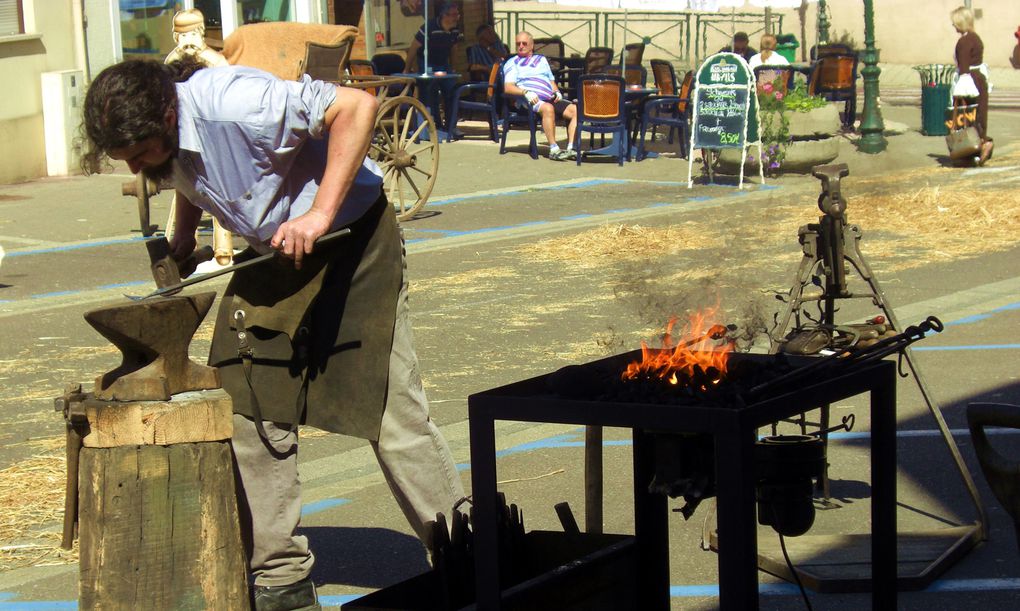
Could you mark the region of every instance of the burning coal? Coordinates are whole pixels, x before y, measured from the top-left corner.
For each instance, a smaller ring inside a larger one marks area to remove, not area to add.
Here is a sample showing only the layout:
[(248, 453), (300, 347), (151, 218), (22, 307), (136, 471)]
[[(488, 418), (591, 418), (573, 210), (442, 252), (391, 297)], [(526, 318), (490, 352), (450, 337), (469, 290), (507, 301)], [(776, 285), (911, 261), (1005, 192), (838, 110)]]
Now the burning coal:
[(673, 331), (678, 321), (674, 316), (668, 323), (659, 349), (653, 349), (642, 341), (641, 360), (629, 364), (621, 376), (623, 380), (657, 379), (665, 381), (672, 385), (691, 386), (704, 391), (711, 385), (717, 384), (725, 377), (729, 355), (734, 351), (735, 341), (727, 337), (727, 327), (711, 321), (715, 318), (717, 309), (693, 313), (676, 338)]

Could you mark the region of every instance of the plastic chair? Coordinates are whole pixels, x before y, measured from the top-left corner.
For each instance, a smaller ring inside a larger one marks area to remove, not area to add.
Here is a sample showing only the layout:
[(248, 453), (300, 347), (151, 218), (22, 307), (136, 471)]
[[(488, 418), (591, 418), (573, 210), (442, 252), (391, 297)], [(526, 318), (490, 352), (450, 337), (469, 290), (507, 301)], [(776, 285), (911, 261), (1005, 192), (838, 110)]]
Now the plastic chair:
[(645, 88), (647, 81), (647, 70), (640, 64), (627, 64), (622, 74), (619, 64), (614, 64), (606, 67), (605, 72), (607, 74), (623, 77), (627, 85), (639, 85)]
[(630, 161), (627, 122), (627, 114), (625, 106), (625, 83), (622, 77), (605, 74), (585, 74), (580, 77), (577, 111), (577, 126), (574, 140), (574, 148), (577, 153), (577, 165), (580, 165), (583, 155), (580, 149), (580, 143), (584, 131), (590, 134), (613, 134), (616, 147), (618, 164), (622, 166), (625, 158)]
[(852, 129), (856, 113), (856, 84), (858, 69), (858, 58), (856, 54), (843, 54), (837, 53), (820, 57), (814, 64), (808, 86), (808, 90), (811, 95), (818, 95), (830, 101), (836, 102), (841, 101), (845, 102), (843, 129)]
[(643, 55), (645, 48), (645, 44), (640, 42), (633, 43), (625, 44), (624, 50), (621, 55), (623, 62), (627, 65), (640, 65), (643, 59)]
[(583, 74), (593, 74), (605, 72), (605, 70), (612, 62), (614, 54), (613, 49), (606, 47), (591, 47), (586, 52), (584, 59), (584, 63)]
[(654, 142), (655, 130), (658, 125), (669, 126), (668, 142), (672, 145), (675, 131), (677, 132), (678, 146), (678, 153), (681, 158), (688, 158), (689, 126), (689, 102), (693, 80), (693, 71), (688, 71), (678, 86), (674, 69), (671, 63), (661, 60), (651, 60), (656, 86), (661, 94), (645, 101), (642, 117), (636, 159), (640, 161), (645, 158), (645, 141), (648, 128), (652, 127), (652, 138)]
[(985, 427), (998, 427), (1020, 429), (1020, 406), (1007, 404), (983, 403), (975, 403), (967, 405), (967, 418), (973, 445), (982, 471), (993, 493), (1013, 520), (1018, 546), (1020, 546), (1020, 464), (1015, 460), (1009, 460), (993, 448), (989, 442), (985, 432)]
[(553, 73), (559, 89), (568, 97), (572, 97), (572, 86), (565, 54), (565, 45), (559, 37), (534, 39), (533, 53), (545, 56)]
[[(485, 112), (488, 119), (490, 139), (494, 142), (498, 142), (497, 127), (497, 111), (494, 101), (497, 76), (501, 73), (501, 64), (495, 63), (491, 68), (488, 81), (471, 82), (461, 85), (455, 90), (449, 124), (449, 140), (460, 139), (455, 136), (456, 131), (455, 127), (459, 119), (460, 110), (469, 110)], [(484, 91), (484, 100), (480, 101), (468, 99), (464, 97), (478, 91)]]
[(530, 132), (529, 155), (534, 159), (538, 159), (537, 137), (536, 130), (539, 123), (536, 119), (536, 114), (527, 103), (522, 96), (514, 96), (506, 94), (504, 88), (504, 60), (497, 71), (494, 92), (494, 104), (499, 111), (502, 130), (500, 141), (500, 154), (506, 154), (506, 141), (509, 130), (516, 126), (527, 125)]
[(534, 39), (533, 54), (538, 54), (546, 56), (550, 61), (552, 58), (563, 59), (565, 52), (564, 42), (558, 37), (552, 37), (550, 38), (540, 38)]
[(341, 80), (347, 69), (352, 48), (349, 40), (333, 45), (328, 45), (308, 42), (306, 48), (306, 54), (301, 66), (302, 72), (317, 80), (337, 82)]
[(404, 56), (396, 53), (377, 53), (372, 57), (371, 62), (375, 70), (375, 73), (379, 75), (388, 75), (403, 72), (405, 64)]
[[(373, 65), (369, 60), (359, 59), (352, 59), (348, 61), (347, 71), (350, 76), (371, 76), (376, 74)], [(368, 87), (363, 90), (374, 96), (377, 95), (377, 87)]]

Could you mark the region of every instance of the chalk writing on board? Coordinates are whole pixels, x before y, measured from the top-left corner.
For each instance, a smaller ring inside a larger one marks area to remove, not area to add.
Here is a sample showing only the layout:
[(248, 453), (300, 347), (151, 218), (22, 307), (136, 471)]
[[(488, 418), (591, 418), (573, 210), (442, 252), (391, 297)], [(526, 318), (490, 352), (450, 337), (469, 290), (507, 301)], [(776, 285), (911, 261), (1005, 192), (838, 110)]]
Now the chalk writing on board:
[(744, 131), (748, 94), (748, 90), (742, 87), (736, 88), (705, 88), (699, 93), (694, 134), (696, 148), (716, 148), (739, 147), (743, 145)]
[(729, 83), (736, 83), (736, 79), (738, 64), (718, 63), (710, 66), (710, 80), (713, 84), (718, 83), (722, 84)]

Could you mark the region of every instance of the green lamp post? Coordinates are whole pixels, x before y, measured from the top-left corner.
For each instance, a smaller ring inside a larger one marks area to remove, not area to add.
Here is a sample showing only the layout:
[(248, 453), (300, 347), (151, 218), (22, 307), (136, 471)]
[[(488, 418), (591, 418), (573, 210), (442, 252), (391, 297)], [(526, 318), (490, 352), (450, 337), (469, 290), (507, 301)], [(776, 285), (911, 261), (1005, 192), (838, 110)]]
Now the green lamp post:
[(874, 44), (874, 23), (873, 0), (864, 0), (865, 36), (865, 49), (862, 57), (864, 61), (865, 67), (861, 72), (864, 82), (864, 98), (863, 113), (860, 127), (861, 137), (858, 144), (858, 149), (862, 152), (870, 154), (880, 153), (886, 149), (887, 142), (883, 135), (884, 126), (878, 106), (879, 86), (879, 75), (881, 71), (877, 64), (879, 54)]
[(818, 0), (818, 12), (817, 27), (818, 29), (817, 44), (819, 46), (829, 43), (829, 25), (830, 25), (827, 12), (827, 5), (826, 0)]

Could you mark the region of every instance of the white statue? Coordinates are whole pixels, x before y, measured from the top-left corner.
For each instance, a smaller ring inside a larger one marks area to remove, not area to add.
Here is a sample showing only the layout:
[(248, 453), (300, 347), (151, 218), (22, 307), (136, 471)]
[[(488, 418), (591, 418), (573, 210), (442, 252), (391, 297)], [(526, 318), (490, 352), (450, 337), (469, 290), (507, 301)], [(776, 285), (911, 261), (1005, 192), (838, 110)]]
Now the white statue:
[[(176, 13), (173, 20), (173, 36), (176, 46), (164, 59), (167, 64), (192, 55), (208, 67), (224, 66), (228, 64), (226, 58), (220, 53), (208, 46), (205, 41), (205, 25), (204, 16), (199, 9), (187, 9)], [(231, 234), (214, 219), (214, 249), (216, 262), (220, 265), (227, 265), (232, 261), (233, 251)], [(167, 239), (172, 239), (175, 216), (176, 193), (171, 203), (169, 217), (165, 234)]]
[(173, 20), (173, 36), (176, 46), (166, 57), (165, 63), (170, 63), (189, 55), (197, 57), (201, 62), (209, 67), (227, 65), (227, 61), (223, 55), (208, 46), (205, 41), (205, 25), (204, 16), (199, 9), (187, 9), (176, 13)]

